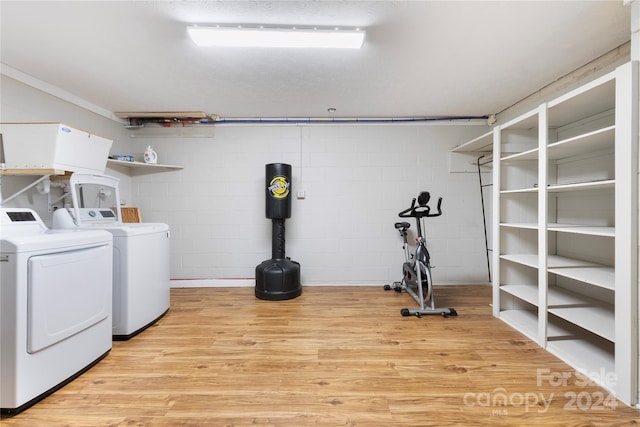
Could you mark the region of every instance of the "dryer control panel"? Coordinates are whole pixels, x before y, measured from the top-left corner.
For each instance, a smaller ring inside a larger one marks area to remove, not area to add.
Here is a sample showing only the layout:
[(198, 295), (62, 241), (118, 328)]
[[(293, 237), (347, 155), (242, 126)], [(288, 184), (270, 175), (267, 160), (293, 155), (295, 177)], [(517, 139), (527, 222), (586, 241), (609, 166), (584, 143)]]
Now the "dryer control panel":
[(0, 208), (0, 224), (3, 234), (11, 233), (15, 230), (19, 230), (22, 232), (27, 229), (32, 229), (35, 231), (46, 231), (47, 228), (35, 211), (30, 209), (16, 208)]

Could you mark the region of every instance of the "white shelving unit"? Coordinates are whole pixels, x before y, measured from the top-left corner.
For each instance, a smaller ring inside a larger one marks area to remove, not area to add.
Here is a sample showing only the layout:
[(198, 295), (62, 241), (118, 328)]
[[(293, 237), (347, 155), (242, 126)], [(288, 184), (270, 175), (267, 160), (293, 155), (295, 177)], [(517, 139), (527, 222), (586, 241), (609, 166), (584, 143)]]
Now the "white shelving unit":
[(631, 61), (608, 74), (496, 127), (492, 131), (456, 148), (456, 150), (493, 148), (493, 314), (524, 334), (578, 370), (601, 379), (600, 384), (628, 405), (637, 405), (639, 400), (638, 261), (638, 64)]

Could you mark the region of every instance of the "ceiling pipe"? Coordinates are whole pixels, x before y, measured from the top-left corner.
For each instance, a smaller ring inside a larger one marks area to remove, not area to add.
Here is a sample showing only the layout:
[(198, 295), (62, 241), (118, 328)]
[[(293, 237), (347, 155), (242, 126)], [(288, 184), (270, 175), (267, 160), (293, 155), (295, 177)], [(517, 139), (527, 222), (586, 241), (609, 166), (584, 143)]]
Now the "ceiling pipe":
[(454, 116), (432, 117), (385, 118), (226, 118), (204, 119), (186, 119), (130, 118), (127, 128), (140, 128), (148, 123), (152, 123), (162, 127), (207, 125), (211, 126), (241, 124), (389, 124), (412, 123), (467, 121), (486, 121), (491, 117), (487, 115), (480, 116)]
[(201, 124), (213, 124), (217, 125), (222, 124), (364, 124), (387, 123), (414, 123), (444, 121), (458, 121), (487, 120), (490, 116), (485, 115), (481, 116), (453, 116), (431, 117), (386, 118), (222, 118), (211, 121), (200, 121)]

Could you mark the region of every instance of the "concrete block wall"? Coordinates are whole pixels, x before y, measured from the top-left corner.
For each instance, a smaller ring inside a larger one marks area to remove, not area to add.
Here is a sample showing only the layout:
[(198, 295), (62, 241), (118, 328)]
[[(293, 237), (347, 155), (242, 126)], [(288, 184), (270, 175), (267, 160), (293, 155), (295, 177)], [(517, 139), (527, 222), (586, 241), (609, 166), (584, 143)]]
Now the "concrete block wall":
[[(420, 190), (429, 190), (434, 197), (444, 196), (444, 216), (427, 221), (427, 234), (435, 268), (433, 273), (436, 283), (487, 283), (487, 278), (477, 173), (448, 173), (449, 149), (487, 131), (485, 126), (444, 124), (411, 125), (397, 124), (382, 125), (222, 126), (195, 131), (208, 137), (182, 137), (173, 129), (163, 129), (153, 137), (127, 130), (120, 124), (5, 76), (0, 76), (2, 121), (59, 121), (114, 139), (111, 153), (141, 155), (148, 144), (157, 151), (161, 163), (183, 165), (183, 170), (157, 173), (120, 167), (108, 167), (106, 173), (120, 178), (120, 192), (127, 205), (140, 207), (145, 222), (167, 222), (171, 227), (171, 274), (173, 279), (204, 279), (205, 287), (211, 280), (252, 283), (256, 265), (271, 256), (271, 223), (264, 215), (264, 165), (275, 161), (293, 165), (293, 192), (305, 191), (305, 199), (292, 199), (292, 217), (286, 223), (286, 254), (301, 264), (302, 284), (385, 284), (401, 278), (401, 240), (393, 225), (399, 219), (396, 213), (407, 206)], [(9, 206), (34, 208), (49, 226), (52, 214), (47, 210), (47, 197), (32, 189), (10, 202)], [(0, 189), (5, 197), (32, 182), (34, 177), (2, 176)]]
[[(488, 282), (477, 173), (449, 173), (448, 154), (451, 148), (486, 131), (486, 126), (448, 124), (408, 125), (403, 124), (216, 126), (211, 137), (171, 137), (171, 128), (163, 138), (141, 136), (132, 132), (129, 150), (138, 155), (150, 144), (158, 154), (160, 163), (182, 165), (183, 170), (159, 173), (134, 172), (131, 181), (132, 204), (140, 208), (145, 222), (167, 222), (171, 228), (171, 273), (173, 279), (253, 279), (256, 265), (271, 257), (271, 223), (264, 215), (264, 164), (275, 162), (292, 164), (293, 180), (292, 217), (286, 221), (286, 254), (301, 264), (302, 284), (385, 284), (401, 278), (401, 239), (392, 225), (400, 219), (396, 216), (422, 190), (430, 191), (435, 199), (442, 195), (444, 216), (427, 220), (427, 236), (435, 267), (433, 273), (436, 283), (484, 283)], [(305, 192), (304, 199), (296, 198), (298, 191)]]

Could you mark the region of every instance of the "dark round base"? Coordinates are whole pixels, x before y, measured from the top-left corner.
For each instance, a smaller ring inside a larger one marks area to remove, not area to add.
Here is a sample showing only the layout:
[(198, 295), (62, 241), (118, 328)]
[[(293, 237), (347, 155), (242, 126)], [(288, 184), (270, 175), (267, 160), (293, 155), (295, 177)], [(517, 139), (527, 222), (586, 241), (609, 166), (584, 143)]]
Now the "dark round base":
[(300, 280), (300, 264), (289, 259), (270, 259), (263, 262), (256, 267), (256, 279), (255, 296), (260, 299), (267, 300), (276, 301), (292, 299), (301, 295), (302, 291)]
[(298, 289), (287, 292), (271, 292), (267, 291), (267, 292), (255, 290), (255, 296), (259, 299), (263, 300), (276, 301), (280, 301), (293, 299), (301, 295), (303, 289)]

